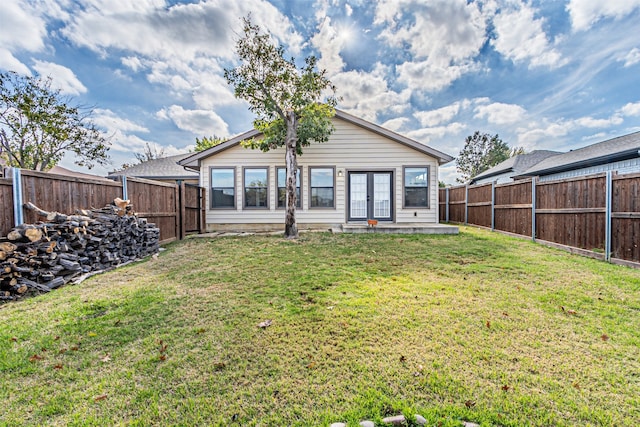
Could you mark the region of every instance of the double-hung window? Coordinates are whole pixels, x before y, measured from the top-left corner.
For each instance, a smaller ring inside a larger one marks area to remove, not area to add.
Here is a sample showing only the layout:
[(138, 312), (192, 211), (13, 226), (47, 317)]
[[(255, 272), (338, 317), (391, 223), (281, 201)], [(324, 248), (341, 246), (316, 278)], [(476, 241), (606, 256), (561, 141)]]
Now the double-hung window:
[(429, 167), (404, 167), (404, 207), (415, 208), (428, 208), (429, 192), (428, 181)]
[(210, 168), (211, 194), (211, 209), (231, 209), (235, 208), (235, 168)]
[(334, 168), (326, 167), (315, 167), (309, 168), (310, 201), (310, 208), (335, 208), (335, 187)]
[(244, 168), (244, 208), (268, 208), (268, 168)]
[[(278, 167), (276, 171), (277, 171), (277, 208), (286, 208), (286, 167)], [(297, 208), (301, 208), (302, 204), (301, 194), (300, 190), (301, 186), (302, 173), (300, 168), (298, 168), (296, 178), (296, 196), (297, 200), (296, 205)]]

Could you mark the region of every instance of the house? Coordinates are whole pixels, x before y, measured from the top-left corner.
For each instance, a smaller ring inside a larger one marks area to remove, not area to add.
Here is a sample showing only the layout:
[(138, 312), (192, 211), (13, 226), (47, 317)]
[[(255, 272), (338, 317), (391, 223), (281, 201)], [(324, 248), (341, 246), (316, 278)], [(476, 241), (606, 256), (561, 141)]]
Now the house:
[[(344, 229), (349, 225), (366, 226), (368, 218), (378, 220), (380, 225), (433, 225), (435, 230), (438, 222), (438, 169), (440, 165), (452, 161), (452, 157), (421, 143), (344, 112), (337, 110), (333, 120), (335, 130), (328, 142), (311, 144), (298, 159), (298, 202), (296, 218), (299, 229)], [(285, 151), (283, 147), (266, 152), (244, 148), (241, 141), (260, 137), (259, 131), (251, 130), (216, 146), (185, 158), (178, 163), (189, 169), (200, 172), (200, 185), (206, 188), (206, 221), (208, 230), (262, 231), (282, 229), (285, 215)]]
[(142, 178), (170, 183), (183, 182), (197, 185), (199, 182), (199, 173), (191, 170), (187, 170), (178, 164), (179, 161), (194, 154), (192, 153), (187, 153), (150, 160), (131, 166), (123, 170), (110, 173), (107, 177), (112, 179), (124, 176)]
[(523, 173), (547, 158), (561, 154), (560, 152), (547, 150), (535, 150), (531, 152), (514, 156), (485, 171), (471, 179), (470, 184), (483, 184), (493, 182), (499, 184), (513, 182), (513, 177)]
[(640, 172), (640, 131), (630, 134), (607, 140), (562, 154), (547, 158), (516, 177), (518, 179), (536, 176), (542, 181), (555, 180), (587, 175), (609, 171), (615, 171), (619, 174)]
[(63, 175), (69, 177), (96, 180), (100, 180), (111, 181), (104, 177), (96, 175), (79, 172), (70, 170), (66, 168), (56, 165), (47, 172), (52, 174)]

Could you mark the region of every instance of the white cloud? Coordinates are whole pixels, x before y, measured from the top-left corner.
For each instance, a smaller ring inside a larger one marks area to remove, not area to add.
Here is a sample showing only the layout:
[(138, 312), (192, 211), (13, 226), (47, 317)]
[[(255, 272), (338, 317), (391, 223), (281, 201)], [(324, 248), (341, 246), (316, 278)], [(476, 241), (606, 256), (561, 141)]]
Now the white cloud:
[(123, 63), (128, 67), (137, 71), (143, 70), (147, 71), (147, 79), (150, 83), (164, 85), (168, 87), (174, 95), (191, 97), (198, 109), (211, 109), (222, 106), (237, 105), (241, 102), (235, 98), (232, 87), (228, 85), (222, 74), (222, 68), (219, 64), (217, 59), (201, 57), (189, 63), (175, 59), (163, 60), (154, 60), (134, 58), (127, 58)]
[(385, 122), (381, 125), (383, 127), (391, 130), (397, 132), (399, 131), (407, 125), (410, 121), (408, 118), (404, 117), (401, 117), (397, 118), (391, 119)]
[(198, 85), (193, 87), (192, 94), (197, 108), (202, 109), (208, 109), (212, 110), (217, 107), (239, 105), (245, 101), (235, 98), (232, 87), (228, 85), (224, 79), (219, 75), (213, 75), (208, 77), (203, 76), (199, 79), (196, 77), (193, 78), (193, 83)]
[(88, 0), (87, 4), (80, 9), (76, 3), (67, 2), (68, 14), (66, 25), (58, 32), (76, 45), (93, 50), (102, 56), (123, 55), (120, 60), (124, 67), (119, 73), (124, 79), (128, 70), (134, 73), (145, 72), (149, 83), (166, 85), (174, 96), (182, 100), (186, 97), (191, 97), (197, 110), (222, 106), (235, 105), (239, 103), (223, 76), (221, 62), (228, 66), (235, 56), (235, 40), (241, 36), (241, 18), (251, 12), (254, 23), (269, 31), (280, 42), (288, 47), (288, 54), (297, 55), (303, 47), (303, 39), (293, 28), (289, 19), (274, 6), (265, 0), (248, 0), (241, 2), (230, 2), (223, 0), (211, 0), (204, 2), (167, 5), (165, 0), (149, 0), (130, 2), (116, 2), (109, 0)]
[(430, 58), (433, 63), (441, 65), (446, 64), (453, 60), (465, 59), (476, 55), (486, 39), (486, 22), (477, 5), (461, 0), (439, 0), (432, 2), (425, 2), (421, 0), (381, 0), (376, 9), (375, 24), (389, 24), (381, 33), (381, 38), (393, 46), (407, 45), (416, 58)]
[(0, 29), (0, 45), (11, 51), (19, 49), (31, 52), (43, 51), (45, 45), (43, 40), (46, 36), (46, 24), (44, 20), (33, 6), (28, 2), (16, 0), (4, 0), (2, 7), (2, 15)]
[(29, 67), (16, 58), (14, 54), (21, 51), (32, 52), (40, 52), (45, 50), (45, 45), (44, 40), (47, 34), (46, 27), (46, 23), (40, 12), (29, 3), (17, 0), (4, 0), (2, 6), (2, 11), (0, 15), (0, 68), (9, 71), (14, 71), (20, 74), (31, 75)]
[(500, 125), (517, 123), (523, 119), (526, 113), (525, 109), (518, 105), (513, 104), (495, 103), (484, 105), (477, 106), (474, 110), (475, 113), (474, 118), (486, 119), (488, 123)]
[(19, 74), (27, 75), (31, 75), (31, 72), (28, 67), (19, 60), (13, 56), (13, 54), (8, 50), (0, 47), (0, 70), (13, 71)]
[(234, 36), (240, 32), (241, 24), (240, 18), (252, 12), (253, 21), (264, 29), (268, 28), (276, 38), (287, 44), (294, 54), (298, 52), (302, 46), (302, 37), (293, 30), (288, 18), (265, 0), (248, 0), (241, 2), (230, 2), (223, 0), (217, 0), (168, 6), (164, 0), (152, 0), (129, 2), (116, 2), (109, 0), (92, 0), (89, 4), (70, 13), (69, 22), (60, 32), (78, 46), (86, 47), (97, 52), (105, 52), (109, 49), (118, 49), (149, 58), (160, 59), (178, 58), (183, 61), (191, 61), (199, 56), (208, 55), (231, 59), (234, 54)]
[(411, 59), (398, 67), (399, 80), (413, 88), (435, 91), (440, 90), (449, 85), (463, 74), (477, 69), (472, 60), (478, 55), (486, 39), (486, 19), (476, 3), (470, 3), (463, 0), (440, 0), (433, 2), (426, 2), (419, 0), (381, 0), (376, 7), (375, 24), (385, 25), (379, 37), (392, 47), (409, 51), (412, 55)]
[(139, 132), (148, 133), (149, 129), (130, 120), (120, 117), (112, 111), (108, 109), (96, 109), (93, 111), (92, 122), (110, 132), (114, 132), (117, 130), (124, 132)]
[(584, 117), (576, 119), (575, 122), (578, 126), (589, 128), (599, 128), (608, 127), (621, 124), (624, 120), (619, 115), (615, 115), (607, 119), (595, 119), (591, 117)]
[(60, 89), (61, 93), (71, 95), (79, 95), (87, 92), (87, 89), (79, 80), (71, 69), (61, 65), (49, 62), (35, 60), (33, 68), (37, 71), (40, 76), (45, 77), (51, 77), (52, 88), (56, 89)]
[(376, 121), (379, 112), (384, 111), (400, 114), (407, 110), (410, 106), (411, 91), (407, 89), (399, 93), (388, 88), (386, 77), (387, 69), (378, 63), (371, 73), (360, 71), (352, 71), (341, 73), (333, 77), (332, 82), (338, 87), (338, 95), (343, 98), (338, 107), (346, 111), (370, 121)]
[(545, 148), (552, 149), (558, 149), (552, 143), (558, 138), (567, 135), (573, 124), (565, 121), (559, 121), (552, 123), (534, 124), (528, 128), (518, 128), (516, 132), (517, 134), (518, 146), (522, 146), (526, 149), (538, 148), (539, 149)]
[(406, 62), (396, 67), (398, 74), (398, 81), (405, 83), (408, 87), (432, 91), (439, 91), (447, 87), (464, 74), (477, 70), (478, 66), (472, 62), (460, 65), (437, 66), (428, 61)]
[(464, 123), (454, 122), (444, 126), (440, 126), (417, 129), (406, 133), (407, 136), (411, 138), (424, 143), (428, 143), (434, 138), (438, 138), (453, 137), (458, 135), (468, 127)]
[(157, 112), (156, 116), (161, 119), (170, 120), (179, 128), (199, 136), (216, 134), (217, 135), (229, 135), (228, 127), (224, 120), (213, 111), (203, 110), (186, 110), (181, 106), (177, 105), (173, 105), (168, 108), (163, 109)]
[(427, 111), (419, 111), (413, 114), (420, 122), (422, 126), (435, 126), (449, 121), (459, 113), (462, 103), (460, 102), (456, 102), (452, 104), (435, 110)]
[(143, 66), (142, 62), (139, 57), (132, 56), (128, 57), (121, 58), (121, 63), (132, 70), (133, 72), (137, 72), (143, 68)]
[(341, 31), (333, 26), (329, 17), (324, 17), (318, 25), (318, 32), (311, 38), (311, 43), (320, 53), (318, 64), (319, 69), (326, 69), (330, 77), (343, 70), (345, 64), (340, 55), (340, 51), (345, 47), (348, 40), (348, 35), (340, 32)]
[(455, 180), (461, 176), (457, 171), (456, 163), (453, 161), (446, 165), (440, 166), (438, 170), (439, 174), (438, 179), (446, 184), (451, 185), (459, 185), (459, 183)]
[(548, 39), (543, 29), (544, 19), (536, 19), (534, 9), (525, 4), (518, 4), (517, 8), (507, 8), (496, 15), (493, 20), (496, 34), (496, 38), (491, 43), (499, 53), (516, 63), (530, 60), (530, 66), (548, 66), (554, 68), (562, 65), (567, 62), (562, 60), (562, 56), (555, 48), (551, 47)]
[(636, 48), (632, 48), (627, 54), (620, 58), (620, 61), (624, 61), (624, 67), (629, 67), (638, 63), (640, 63), (640, 49)]
[(587, 30), (596, 22), (603, 18), (610, 18), (619, 19), (629, 14), (640, 6), (640, 0), (570, 0), (566, 8), (570, 15), (573, 29), (577, 31)]
[(620, 109), (620, 112), (625, 116), (640, 116), (640, 102), (636, 102), (638, 103), (629, 103), (624, 106)]
[(143, 139), (136, 135), (126, 133), (119, 130), (115, 130), (105, 135), (111, 143), (111, 150), (129, 153), (140, 153), (144, 152), (146, 144), (156, 147), (160, 147), (156, 142)]

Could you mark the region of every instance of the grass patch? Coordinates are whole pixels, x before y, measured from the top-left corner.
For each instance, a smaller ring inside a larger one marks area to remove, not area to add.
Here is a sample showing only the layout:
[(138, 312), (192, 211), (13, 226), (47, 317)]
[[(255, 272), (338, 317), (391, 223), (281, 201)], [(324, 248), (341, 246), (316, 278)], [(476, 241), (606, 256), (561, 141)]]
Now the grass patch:
[[(43, 296), (0, 307), (0, 399), (4, 404), (0, 425), (125, 425), (316, 426), (347, 420), (354, 427), (362, 418), (379, 421), (387, 415), (420, 413), (433, 425), (459, 426), (464, 419), (484, 425), (633, 425), (640, 422), (640, 271), (612, 265), (481, 230), (463, 227), (459, 236), (304, 234), (297, 242), (266, 236), (191, 239), (169, 245), (159, 258), (134, 264)], [(268, 318), (274, 322), (264, 330), (256, 326)]]

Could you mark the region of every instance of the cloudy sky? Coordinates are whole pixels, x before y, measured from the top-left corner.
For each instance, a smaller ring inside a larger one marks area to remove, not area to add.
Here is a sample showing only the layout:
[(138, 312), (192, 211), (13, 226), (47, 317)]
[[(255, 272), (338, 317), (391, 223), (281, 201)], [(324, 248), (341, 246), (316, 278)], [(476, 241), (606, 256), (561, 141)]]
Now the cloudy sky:
[[(533, 149), (569, 150), (640, 129), (640, 0), (529, 0), (270, 0), (3, 0), (0, 16), (0, 69), (32, 75), (51, 76), (55, 85), (79, 104), (94, 107), (93, 119), (110, 137), (113, 166), (128, 162), (149, 143), (164, 147), (167, 155), (186, 151), (203, 135), (231, 136), (250, 129), (253, 118), (245, 103), (236, 99), (223, 77), (223, 69), (235, 66), (234, 43), (239, 37), (241, 18), (251, 12), (254, 20), (287, 47), (287, 55), (299, 58), (316, 54), (342, 98), (338, 108), (408, 136), (456, 157), (467, 136), (478, 130), (498, 135), (510, 145)], [(441, 168), (441, 180), (455, 182), (455, 162)], [(72, 158), (66, 158), (61, 165), (75, 169)], [(109, 169), (93, 168), (94, 173), (104, 174)]]

